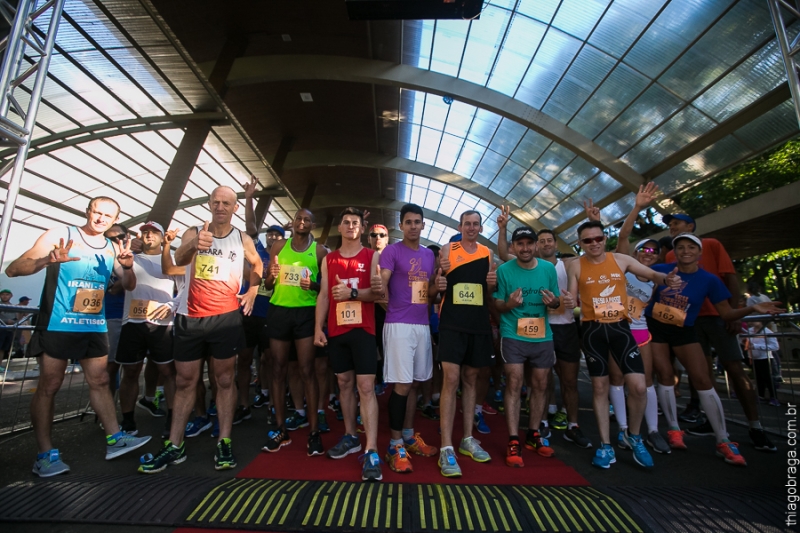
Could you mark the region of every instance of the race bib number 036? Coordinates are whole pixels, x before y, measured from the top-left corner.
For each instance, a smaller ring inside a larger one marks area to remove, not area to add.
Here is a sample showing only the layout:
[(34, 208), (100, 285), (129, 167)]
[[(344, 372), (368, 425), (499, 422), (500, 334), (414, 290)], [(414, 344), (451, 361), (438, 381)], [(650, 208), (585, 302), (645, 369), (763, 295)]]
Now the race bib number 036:
[(280, 283), (289, 286), (300, 287), (300, 281), (308, 276), (307, 268), (302, 266), (286, 265), (281, 265)]
[(517, 335), (528, 338), (535, 339), (540, 339), (545, 337), (546, 331), (545, 319), (542, 317), (537, 317), (535, 318), (519, 318), (517, 324)]
[(352, 301), (348, 302), (339, 302), (336, 306), (336, 315), (337, 325), (342, 326), (354, 326), (362, 324), (362, 302), (358, 301)]
[(98, 314), (102, 310), (104, 295), (104, 289), (78, 289), (76, 293), (73, 309), (75, 313)]
[(453, 288), (453, 303), (457, 305), (473, 305), (478, 306), (483, 305), (484, 301), (482, 285), (477, 283), (458, 283)]
[(413, 281), (411, 289), (412, 289), (411, 302), (413, 304), (428, 304), (428, 282), (424, 281)]
[(604, 304), (598, 304), (594, 305), (595, 320), (602, 323), (611, 323), (618, 322), (624, 318), (624, 308), (621, 302), (612, 301)]
[(210, 281), (228, 281), (230, 277), (230, 261), (211, 255), (201, 255), (197, 254), (195, 261), (195, 278)]
[(685, 321), (686, 315), (685, 311), (683, 310), (668, 306), (661, 303), (656, 303), (654, 306), (652, 316), (657, 320), (663, 323), (680, 327), (683, 327)]

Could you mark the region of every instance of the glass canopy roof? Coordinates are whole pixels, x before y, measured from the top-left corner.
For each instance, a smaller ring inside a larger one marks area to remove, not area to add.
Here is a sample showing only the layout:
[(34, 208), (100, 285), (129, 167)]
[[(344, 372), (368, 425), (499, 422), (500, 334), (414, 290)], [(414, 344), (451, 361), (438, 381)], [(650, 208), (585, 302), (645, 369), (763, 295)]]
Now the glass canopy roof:
[[(6, 259), (11, 260), (28, 248), (41, 231), (61, 223), (80, 224), (90, 197), (108, 194), (121, 204), (121, 222), (149, 213), (184, 134), (186, 123), (171, 122), (173, 115), (191, 115), (198, 108), (214, 109), (210, 95), (149, 17), (139, 17), (138, 35), (148, 37), (146, 47), (136, 45), (91, 1), (67, 0), (37, 118), (33, 144), (22, 180), (22, 188), (16, 204)], [(180, 201), (205, 197), (218, 185), (228, 185), (240, 192), (252, 172), (266, 188), (280, 186), (259, 155), (234, 125), (219, 124), (211, 129)], [(170, 227), (182, 229), (200, 224), (211, 217), (206, 204), (179, 208)], [(287, 222), (296, 205), (289, 197), (274, 199), (266, 219), (268, 224)], [(14, 95), (26, 106), (32, 78)], [(14, 156), (16, 150), (0, 150), (1, 165)], [(234, 219), (235, 226), (244, 228), (243, 204)], [(49, 12), (35, 21), (38, 28), (47, 28)], [(162, 121), (142, 126), (142, 118), (163, 117)], [(87, 138), (85, 128), (95, 126), (96, 138)], [(140, 121), (133, 127), (117, 124), (121, 121)], [(125, 6), (130, 15), (137, 15), (135, 7)], [(36, 59), (25, 55), (27, 65)], [(82, 142), (69, 143), (70, 139), (86, 139)]]
[[(570, 127), (642, 174), (783, 84), (786, 78), (766, 2), (751, 0), (489, 0), (477, 21), (405, 21), (403, 36), (403, 63), (476, 83), (530, 105)], [(557, 230), (568, 243), (577, 239), (569, 220), (582, 212), (584, 199), (602, 200), (623, 187), (620, 182), (558, 143), (514, 121), (481, 108), (424, 92), (403, 90), (401, 100), (398, 156), (443, 168), (482, 185), (539, 218), (544, 225)], [(674, 195), (689, 186), (797, 134), (797, 124), (789, 100), (665, 172), (652, 176), (666, 195)], [(618, 221), (634, 206), (630, 193), (601, 210), (606, 223)]]

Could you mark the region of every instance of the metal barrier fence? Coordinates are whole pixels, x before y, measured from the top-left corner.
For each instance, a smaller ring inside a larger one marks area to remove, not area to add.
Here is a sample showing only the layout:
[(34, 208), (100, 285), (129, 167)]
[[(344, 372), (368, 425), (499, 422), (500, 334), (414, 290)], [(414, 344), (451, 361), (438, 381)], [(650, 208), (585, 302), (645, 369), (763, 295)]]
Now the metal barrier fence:
[[(0, 435), (10, 434), (31, 428), (30, 403), (33, 394), (38, 386), (39, 370), (38, 359), (26, 356), (30, 334), (34, 328), (32, 322), (39, 311), (37, 307), (0, 304), (0, 313), (15, 313), (17, 318), (10, 324), (0, 319), (0, 336), (4, 337), (10, 332), (10, 349), (0, 363)], [(85, 413), (89, 398), (88, 389), (79, 363), (68, 364), (64, 382), (56, 398), (54, 413), (54, 421), (61, 421), (77, 417)]]

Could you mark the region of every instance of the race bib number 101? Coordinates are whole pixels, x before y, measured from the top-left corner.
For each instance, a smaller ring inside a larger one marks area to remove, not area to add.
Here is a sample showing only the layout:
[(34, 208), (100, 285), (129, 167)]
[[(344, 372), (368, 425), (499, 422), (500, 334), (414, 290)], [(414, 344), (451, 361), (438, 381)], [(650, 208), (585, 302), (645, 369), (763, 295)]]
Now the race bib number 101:
[(337, 325), (342, 326), (356, 326), (362, 324), (362, 302), (358, 301), (351, 301), (347, 302), (339, 302), (336, 306), (336, 315)]

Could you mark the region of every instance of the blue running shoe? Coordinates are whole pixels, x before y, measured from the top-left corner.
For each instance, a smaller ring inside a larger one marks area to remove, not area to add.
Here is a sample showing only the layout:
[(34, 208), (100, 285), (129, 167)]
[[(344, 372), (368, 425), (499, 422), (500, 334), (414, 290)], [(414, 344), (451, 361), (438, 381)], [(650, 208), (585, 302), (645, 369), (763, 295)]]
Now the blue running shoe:
[(475, 426), (478, 432), (485, 434), (490, 434), (490, 428), (486, 423), (482, 412), (475, 414)]
[(213, 423), (213, 427), (210, 435), (213, 439), (219, 437), (220, 431), (218, 418), (214, 418)]
[(286, 430), (293, 431), (305, 427), (309, 426), (309, 422), (307, 416), (301, 416), (296, 412), (289, 417), (285, 420)]
[(320, 411), (317, 413), (318, 419), (318, 428), (320, 432), (325, 433), (330, 432), (330, 427), (327, 421), (326, 416), (324, 411)]
[(494, 399), (495, 403), (499, 404), (503, 403), (504, 399), (503, 389), (497, 389), (494, 394)]
[(592, 460), (592, 465), (604, 469), (608, 469), (610, 465), (616, 462), (615, 453), (612, 447), (608, 444), (603, 444), (596, 452), (595, 456)]
[(641, 435), (629, 435), (629, 441), (633, 450), (633, 456), (636, 463), (645, 468), (651, 468), (655, 465), (650, 454), (647, 450), (643, 442)]
[(212, 427), (212, 422), (208, 418), (200, 417), (195, 417), (195, 419), (188, 423), (185, 430), (185, 436), (188, 438), (195, 437), (206, 431)]
[(627, 430), (621, 430), (618, 435), (618, 448), (622, 449), (632, 450), (632, 445), (630, 441), (630, 437), (628, 434)]
[(209, 409), (207, 410), (207, 414), (210, 418), (217, 415), (217, 408), (216, 403), (214, 399), (212, 399), (210, 403)]

